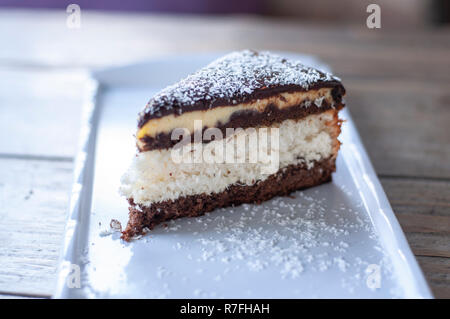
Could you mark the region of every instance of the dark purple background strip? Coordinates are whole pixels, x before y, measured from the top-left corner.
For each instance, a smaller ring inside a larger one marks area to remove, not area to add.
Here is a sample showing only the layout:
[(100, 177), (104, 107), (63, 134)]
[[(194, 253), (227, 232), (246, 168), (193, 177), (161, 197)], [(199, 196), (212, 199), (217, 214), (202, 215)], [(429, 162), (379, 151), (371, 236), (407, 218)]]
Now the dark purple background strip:
[(127, 1), (119, 0), (98, 0), (94, 1), (84, 0), (72, 0), (68, 1), (48, 0), (0, 0), (0, 7), (31, 8), (58, 8), (65, 9), (69, 4), (74, 3), (79, 5), (83, 9), (96, 9), (103, 10), (126, 11), (168, 12), (179, 13), (200, 13), (209, 14), (214, 13), (218, 14), (237, 13), (262, 13), (264, 8), (264, 1), (254, 0), (230, 0), (222, 1), (200, 0), (131, 0)]

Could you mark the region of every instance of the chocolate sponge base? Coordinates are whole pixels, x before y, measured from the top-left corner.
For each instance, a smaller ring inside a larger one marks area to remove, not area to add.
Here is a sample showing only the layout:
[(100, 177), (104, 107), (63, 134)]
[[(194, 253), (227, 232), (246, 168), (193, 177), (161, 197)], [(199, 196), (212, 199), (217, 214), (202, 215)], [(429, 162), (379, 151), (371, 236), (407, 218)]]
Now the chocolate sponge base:
[(230, 186), (225, 190), (219, 193), (193, 195), (151, 204), (150, 206), (145, 206), (134, 204), (133, 199), (129, 199), (129, 220), (126, 228), (122, 235), (122, 239), (129, 241), (135, 236), (143, 233), (144, 228), (152, 229), (157, 225), (166, 221), (182, 217), (191, 217), (200, 216), (217, 208), (224, 207), (246, 203), (260, 203), (276, 196), (288, 195), (294, 191), (318, 185), (326, 182), (331, 181), (331, 175), (335, 170), (335, 157), (316, 162), (312, 168), (308, 169), (305, 164), (292, 165), (280, 170), (263, 181), (259, 181), (253, 185), (243, 185), (235, 184)]

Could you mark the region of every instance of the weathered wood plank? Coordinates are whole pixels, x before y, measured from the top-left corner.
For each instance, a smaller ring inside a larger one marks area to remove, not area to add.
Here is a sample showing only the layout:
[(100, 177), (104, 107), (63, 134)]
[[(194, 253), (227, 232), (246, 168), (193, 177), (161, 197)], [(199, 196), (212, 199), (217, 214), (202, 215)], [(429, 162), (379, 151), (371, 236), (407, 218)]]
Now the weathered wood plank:
[(72, 157), (75, 153), (78, 142), (79, 129), (81, 117), (81, 107), (84, 95), (86, 72), (78, 70), (63, 70), (15, 68), (0, 67), (0, 137), (0, 154), (37, 155), (64, 157)]
[(395, 213), (407, 237), (409, 243), (415, 254), (426, 256), (431, 256), (450, 257), (450, 181), (430, 180), (421, 180), (409, 178), (382, 178), (380, 179)]
[(450, 237), (448, 234), (432, 233), (412, 232), (408, 232), (404, 231), (409, 244), (415, 255), (433, 256), (440, 257), (450, 257), (450, 248), (449, 241)]
[(406, 214), (420, 214), (432, 216), (450, 216), (450, 181), (429, 180), (425, 180), (405, 178), (391, 178), (381, 177), (380, 180), (392, 206), (397, 215)]
[(437, 86), (423, 95), (421, 91), (417, 92), (414, 87), (408, 88), (403, 81), (397, 81), (399, 90), (395, 90), (395, 82), (389, 83), (394, 87), (389, 90), (378, 90), (380, 79), (361, 84), (356, 81), (346, 80), (348, 106), (351, 113), (376, 170), (379, 175), (427, 177), (438, 178), (450, 178), (450, 166), (448, 160), (450, 156), (450, 128), (448, 124), (450, 120), (450, 97), (447, 84)]
[(0, 217), (2, 221), (0, 225), (0, 291), (4, 294), (19, 294), (23, 293), (41, 296), (50, 296), (54, 289), (56, 269), (61, 247), (61, 242), (64, 228), (72, 175), (72, 162), (38, 161), (0, 159)]
[[(413, 214), (398, 214), (397, 217), (402, 227), (405, 232), (435, 233), (447, 234), (450, 240), (450, 216), (432, 216)], [(450, 242), (449, 244), (449, 256), (450, 254)]]

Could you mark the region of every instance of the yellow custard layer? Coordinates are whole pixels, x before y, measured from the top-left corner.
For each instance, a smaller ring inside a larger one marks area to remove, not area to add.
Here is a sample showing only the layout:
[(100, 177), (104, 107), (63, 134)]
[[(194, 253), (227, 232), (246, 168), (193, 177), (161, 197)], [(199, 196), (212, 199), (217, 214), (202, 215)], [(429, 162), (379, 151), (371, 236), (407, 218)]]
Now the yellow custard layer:
[(234, 112), (253, 110), (263, 112), (268, 105), (272, 104), (280, 109), (298, 105), (304, 102), (309, 101), (320, 107), (324, 99), (329, 105), (334, 103), (331, 93), (332, 88), (320, 88), (322, 89), (312, 90), (305, 92), (298, 92), (284, 93), (268, 98), (257, 100), (253, 102), (237, 104), (238, 105), (223, 106), (205, 110), (201, 110), (183, 113), (182, 115), (170, 115), (149, 120), (144, 126), (139, 129), (136, 135), (138, 140), (138, 144), (140, 144), (139, 140), (146, 136), (150, 137), (154, 137), (162, 133), (168, 133), (177, 128), (186, 128), (190, 133), (194, 133), (194, 121), (201, 120), (203, 127), (214, 127), (221, 123), (227, 123)]

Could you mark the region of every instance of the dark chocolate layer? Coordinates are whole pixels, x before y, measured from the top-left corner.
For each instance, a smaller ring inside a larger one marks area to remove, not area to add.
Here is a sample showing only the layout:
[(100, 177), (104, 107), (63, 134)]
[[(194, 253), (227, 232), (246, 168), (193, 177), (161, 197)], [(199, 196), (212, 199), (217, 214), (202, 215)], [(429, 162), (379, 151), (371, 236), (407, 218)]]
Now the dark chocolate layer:
[[(343, 104), (337, 104), (333, 107), (324, 101), (320, 107), (313, 104), (307, 107), (300, 105), (280, 109), (274, 105), (268, 105), (263, 112), (255, 111), (241, 111), (233, 113), (228, 122), (220, 124), (216, 126), (222, 133), (225, 138), (226, 135), (226, 128), (232, 128), (234, 129), (239, 128), (245, 129), (251, 127), (256, 127), (265, 126), (269, 127), (275, 123), (280, 123), (288, 119), (300, 119), (312, 114), (318, 114), (334, 108), (340, 110), (343, 106)], [(181, 141), (181, 137), (177, 139), (172, 139), (172, 132), (168, 133), (161, 133), (154, 137), (146, 136), (140, 139), (143, 144), (139, 149), (139, 151), (148, 151), (158, 149), (167, 149), (171, 148)], [(194, 134), (191, 134), (190, 142), (194, 142)], [(203, 143), (207, 143), (210, 141), (201, 139)], [(204, 131), (209, 128), (205, 127), (203, 128), (202, 137)]]
[(194, 195), (152, 204), (150, 207), (134, 204), (133, 199), (129, 199), (129, 220), (126, 228), (122, 235), (122, 239), (129, 241), (135, 236), (142, 234), (144, 228), (152, 229), (157, 225), (163, 222), (174, 219), (184, 217), (193, 217), (202, 215), (217, 208), (246, 203), (260, 203), (276, 196), (280, 196), (287, 195), (296, 190), (318, 185), (331, 180), (331, 175), (335, 170), (335, 158), (331, 158), (314, 163), (314, 168), (308, 169), (304, 164), (296, 165), (291, 165), (270, 176), (265, 181), (260, 181), (253, 185), (247, 186), (235, 184), (230, 186), (224, 191), (219, 193)]
[(258, 52), (246, 50), (229, 54), (192, 74), (175, 84), (161, 91), (150, 100), (143, 111), (139, 114), (138, 127), (142, 127), (149, 120), (162, 117), (171, 114), (178, 115), (197, 110), (204, 110), (227, 105), (236, 105), (270, 97), (286, 92), (300, 92), (323, 88), (332, 88), (332, 95), (338, 105), (341, 101), (341, 97), (345, 94), (345, 90), (339, 79), (330, 74), (306, 66), (297, 61), (284, 58), (268, 52)]

